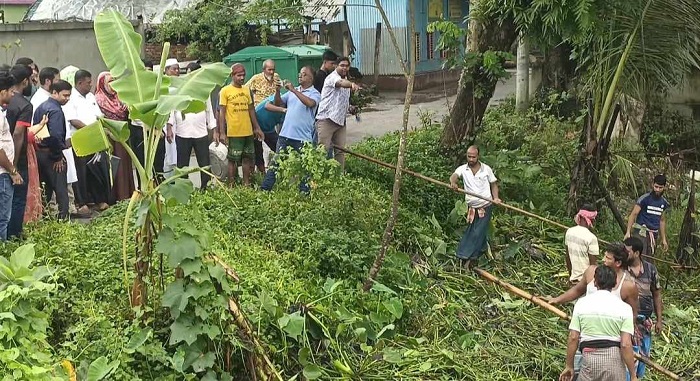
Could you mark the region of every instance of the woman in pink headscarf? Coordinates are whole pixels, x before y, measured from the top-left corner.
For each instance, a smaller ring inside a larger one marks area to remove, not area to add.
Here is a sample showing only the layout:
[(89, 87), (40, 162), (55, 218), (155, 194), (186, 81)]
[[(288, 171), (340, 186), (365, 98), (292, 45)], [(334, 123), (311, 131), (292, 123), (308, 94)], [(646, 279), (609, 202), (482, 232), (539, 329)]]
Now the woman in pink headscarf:
[[(110, 83), (114, 78), (108, 72), (101, 72), (98, 77), (95, 94), (97, 104), (107, 119), (122, 121), (128, 121), (128, 107), (123, 103), (119, 99), (116, 92), (111, 88)], [(124, 147), (118, 142), (112, 141), (113, 145), (113, 155), (119, 157), (120, 161), (114, 181), (114, 185), (112, 189), (113, 197), (118, 201), (131, 198), (134, 190), (135, 191), (133, 169), (131, 159)]]

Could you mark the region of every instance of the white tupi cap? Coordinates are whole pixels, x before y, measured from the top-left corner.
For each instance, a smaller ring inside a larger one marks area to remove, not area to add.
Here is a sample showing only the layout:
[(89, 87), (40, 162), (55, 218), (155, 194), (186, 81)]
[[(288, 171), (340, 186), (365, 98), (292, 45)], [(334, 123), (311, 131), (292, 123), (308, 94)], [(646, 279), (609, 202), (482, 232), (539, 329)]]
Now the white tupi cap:
[(165, 65), (166, 68), (169, 67), (177, 65), (179, 65), (179, 64), (178, 60), (174, 58), (171, 58), (166, 60)]

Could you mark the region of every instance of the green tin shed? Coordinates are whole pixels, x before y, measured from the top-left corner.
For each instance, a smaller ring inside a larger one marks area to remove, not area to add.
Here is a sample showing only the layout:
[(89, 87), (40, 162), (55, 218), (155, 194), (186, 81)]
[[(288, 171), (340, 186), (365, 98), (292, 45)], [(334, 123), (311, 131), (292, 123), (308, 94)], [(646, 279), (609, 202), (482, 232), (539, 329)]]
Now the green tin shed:
[(298, 85), (298, 73), (301, 68), (308, 65), (313, 67), (315, 71), (321, 66), (323, 53), (329, 48), (322, 45), (289, 45), (280, 47), (268, 46), (261, 46), (247, 47), (225, 57), (223, 61), (226, 65), (230, 66), (235, 63), (239, 63), (243, 64), (246, 70), (246, 81), (253, 75), (262, 71), (262, 65), (265, 60), (270, 59), (275, 60), (276, 71), (282, 79), (292, 82), (295, 86)]

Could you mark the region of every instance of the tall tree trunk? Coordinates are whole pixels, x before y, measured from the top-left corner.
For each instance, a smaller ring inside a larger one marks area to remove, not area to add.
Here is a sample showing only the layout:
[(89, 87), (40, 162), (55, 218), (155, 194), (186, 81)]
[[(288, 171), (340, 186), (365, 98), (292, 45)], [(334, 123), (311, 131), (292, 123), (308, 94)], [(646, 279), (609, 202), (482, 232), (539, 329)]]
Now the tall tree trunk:
[[(441, 146), (448, 148), (452, 147), (466, 139), (471, 139), (480, 123), (497, 84), (497, 79), (491, 78), (482, 70), (475, 70), (465, 66), (461, 73), (458, 85), (457, 98), (449, 116), (449, 120), (443, 131), (441, 139)], [(509, 51), (517, 36), (516, 26), (512, 19), (500, 20), (483, 20), (475, 18), (470, 20), (469, 52), (482, 53), (488, 51)], [(472, 8), (476, 2), (471, 1)]]
[(518, 42), (516, 68), (517, 66), (516, 77), (516, 109), (521, 112), (526, 111), (529, 107), (530, 77), (530, 50), (527, 38), (522, 32)]
[[(369, 271), (368, 276), (363, 285), (363, 289), (365, 292), (370, 290), (378, 274), (381, 269), (388, 249), (393, 237), (393, 231), (398, 217), (403, 164), (405, 159), (406, 145), (411, 101), (413, 93), (415, 73), (416, 60), (412, 53), (407, 56), (413, 61), (410, 66), (410, 70), (404, 63), (402, 66), (407, 83), (403, 112), (403, 120), (398, 152), (397, 163), (393, 188), (391, 209), (383, 235), (380, 248)], [(409, 1), (410, 43), (411, 48), (415, 46), (415, 6), (413, 1)], [(379, 0), (374, 1), (383, 18), (387, 26), (387, 29), (394, 42), (395, 36), (386, 16)], [(394, 44), (397, 55), (401, 58), (401, 54), (398, 44)]]
[[(606, 191), (598, 173), (604, 170), (609, 157), (608, 150), (613, 130), (620, 111), (620, 104), (616, 105), (608, 123), (598, 136), (591, 112), (593, 103), (589, 102), (589, 112), (585, 120), (585, 124), (581, 134), (579, 155), (571, 173), (567, 207), (567, 213), (573, 215), (581, 204), (605, 196)], [(613, 214), (619, 213), (611, 200), (606, 200)], [(619, 216), (615, 216), (618, 221)], [(597, 183), (598, 187), (594, 187)]]

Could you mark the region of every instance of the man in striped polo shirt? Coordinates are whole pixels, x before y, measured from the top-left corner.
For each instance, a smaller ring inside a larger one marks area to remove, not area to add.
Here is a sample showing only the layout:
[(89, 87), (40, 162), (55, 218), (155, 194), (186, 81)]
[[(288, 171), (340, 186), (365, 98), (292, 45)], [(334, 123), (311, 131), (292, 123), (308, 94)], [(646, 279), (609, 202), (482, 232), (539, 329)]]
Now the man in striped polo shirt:
[(644, 246), (643, 254), (650, 256), (654, 255), (657, 239), (661, 238), (661, 244), (664, 251), (668, 250), (668, 244), (666, 236), (666, 223), (664, 212), (670, 208), (670, 204), (663, 196), (667, 180), (663, 173), (654, 177), (652, 191), (641, 196), (637, 201), (629, 217), (625, 237), (636, 236), (643, 240)]
[(572, 381), (574, 374), (574, 358), (578, 347), (583, 354), (583, 358), (578, 381), (625, 381), (627, 376), (626, 369), (630, 375), (630, 381), (637, 381), (636, 372), (634, 368), (634, 356), (632, 348), (632, 336), (634, 332), (634, 322), (632, 308), (626, 303), (611, 293), (617, 282), (617, 277), (614, 270), (606, 266), (598, 266), (595, 271), (594, 282), (597, 291), (579, 300), (575, 305), (569, 329), (567, 348), (566, 366), (560, 376), (559, 381)]

